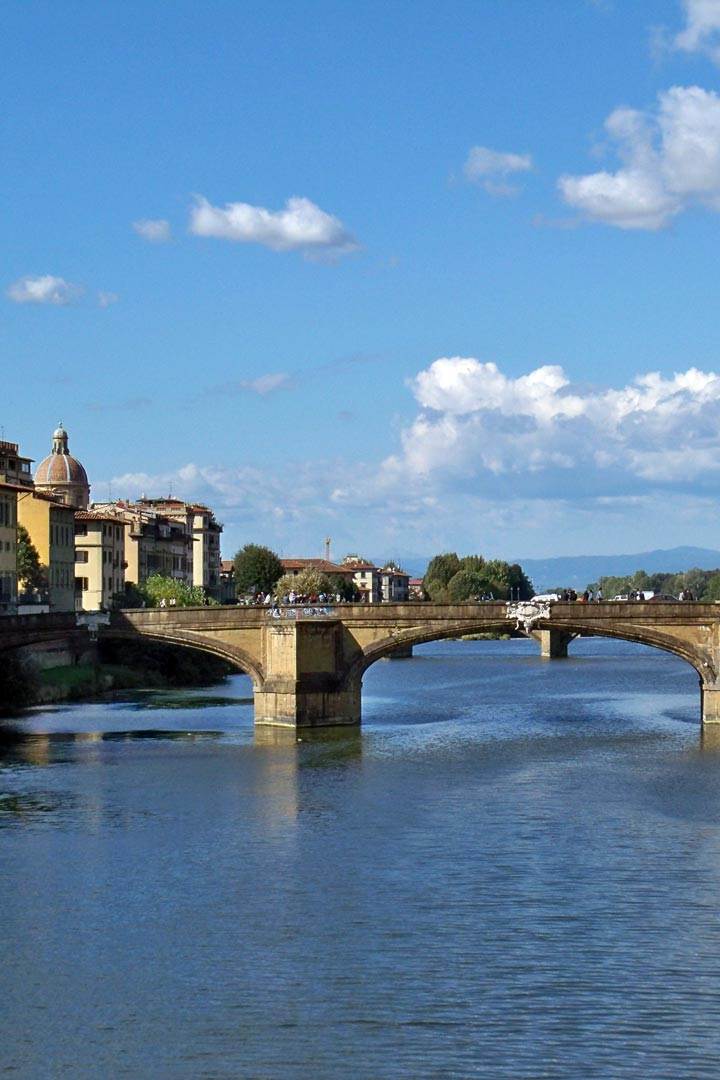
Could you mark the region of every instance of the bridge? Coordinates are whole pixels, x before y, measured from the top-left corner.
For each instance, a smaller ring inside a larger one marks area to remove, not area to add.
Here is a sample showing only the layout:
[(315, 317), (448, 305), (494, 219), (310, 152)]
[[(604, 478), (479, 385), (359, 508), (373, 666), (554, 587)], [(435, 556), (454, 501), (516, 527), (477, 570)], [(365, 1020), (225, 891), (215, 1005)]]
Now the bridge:
[(524, 631), (539, 640), (544, 657), (566, 657), (568, 644), (576, 636), (602, 636), (650, 645), (680, 656), (695, 668), (700, 682), (702, 723), (720, 725), (720, 604), (692, 603), (605, 602), (594, 604), (570, 603), (486, 603), (440, 604), (416, 602), (391, 604), (347, 604), (312, 607), (246, 607), (242, 606), (124, 610), (103, 619), (101, 625), (78, 627), (74, 616), (26, 616), (0, 619), (0, 648), (11, 649), (68, 637), (73, 640), (96, 633), (105, 638), (160, 641), (221, 656), (253, 679), (256, 723), (296, 728), (358, 724), (361, 717), (361, 690), (363, 674), (373, 662), (421, 643), (475, 633)]
[(701, 689), (701, 715), (704, 723), (720, 723), (720, 605), (695, 603), (649, 603), (627, 602), (531, 604), (483, 603), (441, 604), (419, 602), (377, 605), (353, 604), (311, 608), (283, 607), (278, 609), (234, 607), (134, 610), (114, 613), (108, 627), (100, 629), (102, 636), (155, 639), (203, 650), (225, 658), (251, 677), (254, 690), (256, 724), (309, 727), (360, 723), (362, 675), (372, 663), (408, 647), (425, 642), (483, 632), (523, 630), (539, 638), (543, 655), (553, 659), (567, 654), (568, 643), (577, 635), (611, 637), (653, 646), (680, 656), (697, 670)]

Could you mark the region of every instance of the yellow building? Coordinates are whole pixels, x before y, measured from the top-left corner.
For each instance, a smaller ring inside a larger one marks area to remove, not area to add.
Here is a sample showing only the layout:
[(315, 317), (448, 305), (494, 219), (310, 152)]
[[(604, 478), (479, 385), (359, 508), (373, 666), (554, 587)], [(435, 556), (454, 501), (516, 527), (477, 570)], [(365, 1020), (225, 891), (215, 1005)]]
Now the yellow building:
[(125, 581), (129, 583), (142, 584), (152, 575), (157, 574), (173, 578), (189, 585), (193, 584), (193, 536), (185, 521), (168, 517), (139, 503), (118, 502), (93, 504), (93, 512), (110, 514), (123, 521), (125, 530)]
[(47, 568), (49, 608), (51, 612), (66, 612), (75, 610), (74, 595), (75, 561), (74, 508), (57, 501), (53, 496), (37, 491), (18, 493), (17, 516), (18, 523), (26, 528), (38, 552), (41, 564)]
[(125, 523), (119, 518), (111, 514), (94, 511), (76, 511), (75, 516), (75, 600), (77, 610), (93, 611), (110, 609), (114, 596), (124, 593), (125, 583)]
[(17, 606), (17, 503), (18, 491), (24, 490), (15, 485), (0, 483), (0, 615), (14, 614)]
[(219, 598), (221, 590), (221, 564), (220, 537), (224, 527), (217, 522), (211, 509), (203, 504), (189, 504), (181, 500), (168, 497), (164, 499), (140, 498), (137, 505), (177, 522), (181, 522), (192, 539), (191, 556), (191, 576), (189, 583), (202, 588), (211, 596)]

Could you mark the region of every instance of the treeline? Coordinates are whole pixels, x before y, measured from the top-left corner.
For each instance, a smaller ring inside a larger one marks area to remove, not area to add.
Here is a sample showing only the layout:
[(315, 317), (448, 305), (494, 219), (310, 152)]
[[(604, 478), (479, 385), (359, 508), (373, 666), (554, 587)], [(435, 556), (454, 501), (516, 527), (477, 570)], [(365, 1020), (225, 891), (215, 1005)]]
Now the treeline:
[(595, 590), (600, 586), (604, 599), (609, 599), (616, 595), (625, 595), (633, 591), (651, 591), (655, 593), (663, 593), (678, 597), (682, 591), (690, 591), (695, 599), (708, 602), (720, 600), (720, 568), (709, 570), (693, 569), (680, 573), (647, 573), (643, 570), (638, 570), (631, 576), (603, 576), (596, 583), (592, 583), (587, 587)]
[(430, 600), (437, 602), (461, 602), (466, 600), (483, 598), (500, 600), (515, 599), (526, 600), (532, 597), (534, 591), (530, 580), (518, 564), (510, 564), (501, 560), (487, 560), (478, 554), (461, 558), (455, 552), (436, 555), (430, 562), (423, 580), (423, 588)]

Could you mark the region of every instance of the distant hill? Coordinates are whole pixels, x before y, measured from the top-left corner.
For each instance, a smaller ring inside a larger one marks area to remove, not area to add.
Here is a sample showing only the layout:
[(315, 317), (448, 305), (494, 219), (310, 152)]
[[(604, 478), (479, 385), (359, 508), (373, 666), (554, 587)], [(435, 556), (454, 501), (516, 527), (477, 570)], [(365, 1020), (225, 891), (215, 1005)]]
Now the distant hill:
[(590, 583), (605, 575), (621, 576), (642, 569), (649, 573), (656, 572), (678, 573), (695, 567), (708, 570), (720, 567), (720, 551), (687, 546), (623, 555), (560, 557), (544, 559), (525, 559), (509, 560), (519, 562), (533, 582), (538, 593), (556, 586), (569, 587), (582, 590)]
[[(510, 562), (518, 562), (533, 581), (536, 591), (541, 592), (556, 586), (569, 587), (584, 590), (588, 583), (595, 581), (602, 576), (631, 574), (640, 568), (649, 573), (656, 572), (678, 573), (695, 567), (708, 570), (720, 567), (720, 551), (688, 546), (631, 554), (609, 555), (567, 556), (544, 559), (509, 559)], [(414, 555), (397, 559), (403, 567), (412, 577), (423, 577), (430, 558)], [(376, 561), (377, 565), (382, 565), (382, 561)]]

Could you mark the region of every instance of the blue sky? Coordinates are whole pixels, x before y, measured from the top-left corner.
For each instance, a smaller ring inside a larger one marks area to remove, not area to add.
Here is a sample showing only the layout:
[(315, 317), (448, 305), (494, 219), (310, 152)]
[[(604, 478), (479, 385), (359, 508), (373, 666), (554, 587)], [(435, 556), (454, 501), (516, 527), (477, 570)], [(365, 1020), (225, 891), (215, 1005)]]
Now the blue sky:
[(172, 493), (210, 502), (226, 525), (226, 554), (249, 540), (269, 543), (286, 554), (315, 554), (330, 534), (335, 555), (353, 548), (376, 556), (430, 553), (445, 547), (514, 557), (632, 550), (683, 543), (720, 546), (716, 512), (720, 473), (720, 324), (717, 316), (720, 189), (720, 0), (639, 4), (624, 0), (495, 0), (437, 3), (36, 3), (6, 5), (0, 82), (4, 101), (1, 332), (5, 434), (40, 459), (60, 418), (90, 475), (95, 498)]

